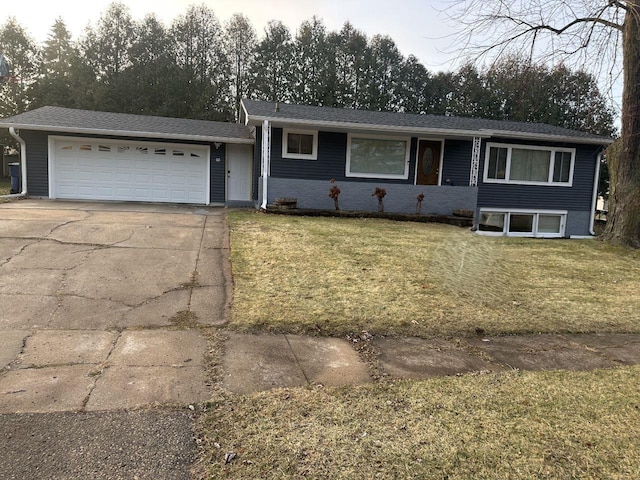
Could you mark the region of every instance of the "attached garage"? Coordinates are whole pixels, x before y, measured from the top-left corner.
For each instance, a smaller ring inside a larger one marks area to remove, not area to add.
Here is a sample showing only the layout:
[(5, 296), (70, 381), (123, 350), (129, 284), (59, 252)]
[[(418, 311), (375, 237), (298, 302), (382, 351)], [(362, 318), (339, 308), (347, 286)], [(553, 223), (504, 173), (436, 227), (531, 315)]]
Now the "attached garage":
[(57, 107), (43, 107), (0, 121), (0, 127), (6, 127), (21, 145), (21, 160), (25, 166), (26, 192), (29, 196), (59, 199), (150, 202), (208, 205), (252, 205), (255, 197), (253, 157), (254, 133), (251, 127), (234, 123), (80, 110)]
[(50, 137), (50, 165), (49, 186), (50, 198), (97, 200), (110, 200), (201, 204), (209, 204), (209, 147), (196, 145), (114, 141), (107, 139), (86, 139)]

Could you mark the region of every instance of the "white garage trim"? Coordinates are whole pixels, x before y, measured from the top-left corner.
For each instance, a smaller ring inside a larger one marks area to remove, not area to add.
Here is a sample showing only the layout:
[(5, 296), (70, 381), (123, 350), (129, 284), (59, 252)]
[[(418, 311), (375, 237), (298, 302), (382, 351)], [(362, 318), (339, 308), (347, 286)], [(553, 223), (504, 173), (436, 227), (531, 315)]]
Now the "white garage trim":
[(205, 145), (133, 141), (96, 138), (49, 136), (48, 148), (49, 198), (55, 198), (200, 204), (210, 204), (210, 147)]

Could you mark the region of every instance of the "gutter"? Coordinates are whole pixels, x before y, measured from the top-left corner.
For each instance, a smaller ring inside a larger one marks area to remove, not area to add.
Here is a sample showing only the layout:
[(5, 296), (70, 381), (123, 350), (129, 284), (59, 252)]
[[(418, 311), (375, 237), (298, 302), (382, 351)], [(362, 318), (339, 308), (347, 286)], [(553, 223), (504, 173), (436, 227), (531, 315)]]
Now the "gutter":
[(590, 219), (590, 224), (589, 231), (590, 235), (595, 236), (594, 226), (595, 220), (595, 213), (597, 206), (598, 190), (598, 186), (600, 174), (600, 166), (603, 153), (601, 151), (597, 156), (596, 167), (595, 171), (593, 192)]
[(268, 203), (268, 179), (270, 171), (270, 163), (271, 137), (270, 139), (271, 132), (271, 128), (268, 120), (264, 120), (262, 127), (262, 170), (262, 182), (263, 186), (262, 191), (262, 201), (260, 207), (262, 210), (266, 210)]
[(11, 124), (4, 124), (0, 123), (0, 127), (16, 128), (28, 130), (69, 133), (84, 134), (100, 136), (140, 138), (164, 139), (213, 143), (253, 144), (255, 139), (247, 138), (221, 137), (199, 135), (181, 134), (176, 134), (157, 132), (148, 132), (100, 129), (93, 128), (49, 126), (45, 125)]
[(26, 143), (19, 135), (16, 131), (14, 127), (9, 127), (9, 131), (10, 135), (18, 141), (20, 145), (21, 171), (21, 183), (22, 189), (20, 193), (16, 194), (2, 195), (0, 198), (12, 198), (23, 197), (27, 195), (27, 177), (26, 154)]

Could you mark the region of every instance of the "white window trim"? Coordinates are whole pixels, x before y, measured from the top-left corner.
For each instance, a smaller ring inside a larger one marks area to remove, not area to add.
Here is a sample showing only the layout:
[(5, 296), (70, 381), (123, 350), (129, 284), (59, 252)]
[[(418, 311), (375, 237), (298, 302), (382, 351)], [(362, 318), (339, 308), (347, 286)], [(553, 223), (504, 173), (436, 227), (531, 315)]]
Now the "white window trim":
[[(411, 147), (411, 137), (403, 137), (376, 135), (364, 134), (353, 134), (349, 133), (347, 142), (346, 157), (345, 177), (362, 178), (395, 179), (402, 179), (407, 180), (409, 172), (410, 153)], [(385, 140), (404, 141), (406, 145), (405, 154), (405, 166), (403, 174), (393, 175), (395, 174), (375, 174), (351, 172), (350, 170), (351, 164), (351, 146), (352, 138), (364, 139)]]
[[(282, 135), (282, 158), (291, 159), (317, 160), (318, 142), (318, 130), (309, 130), (297, 129), (283, 128)], [(313, 139), (312, 154), (304, 154), (288, 153), (287, 149), (288, 147), (288, 134), (290, 133), (308, 135), (312, 135)]]
[[(483, 183), (491, 183), (512, 184), (542, 186), (554, 186), (571, 187), (573, 181), (576, 152), (576, 148), (538, 146), (514, 144), (494, 143), (487, 143), (485, 149), (485, 157), (483, 179)], [(511, 158), (513, 148), (527, 150), (541, 150), (550, 152), (550, 159), (549, 176), (547, 182), (514, 180), (510, 180)], [(491, 147), (502, 148), (507, 148), (507, 155), (505, 179), (498, 179), (488, 178), (489, 160)], [(571, 153), (571, 161), (568, 182), (553, 182), (555, 162), (555, 152), (567, 152)]]
[[(568, 210), (544, 210), (522, 209), (486, 208), (479, 209), (479, 218), (483, 213), (504, 214), (505, 216), (504, 228), (502, 232), (481, 231), (479, 229), (475, 232), (480, 235), (491, 236), (525, 237), (536, 238), (564, 238), (565, 236)], [(533, 232), (509, 232), (511, 214), (526, 214), (533, 215)], [(561, 216), (560, 233), (538, 233), (538, 219), (539, 215), (557, 215)]]
[(420, 141), (440, 142), (441, 145), (440, 149), (440, 153), (438, 175), (438, 181), (437, 186), (442, 186), (443, 165), (445, 142), (445, 140), (440, 138), (433, 138), (419, 137), (417, 140), (415, 152), (416, 152), (415, 157), (414, 185), (417, 185), (418, 168), (419, 160), (419, 151)]

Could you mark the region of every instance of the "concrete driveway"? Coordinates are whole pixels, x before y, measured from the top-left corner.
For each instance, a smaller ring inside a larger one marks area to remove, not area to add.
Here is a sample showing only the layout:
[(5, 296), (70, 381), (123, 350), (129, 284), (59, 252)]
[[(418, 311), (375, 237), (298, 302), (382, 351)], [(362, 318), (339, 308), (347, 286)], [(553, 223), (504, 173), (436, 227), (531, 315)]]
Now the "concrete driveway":
[(205, 339), (200, 328), (224, 323), (229, 293), (228, 238), (222, 210), (198, 207), (24, 200), (0, 205), (0, 413), (87, 411), (123, 409), (162, 405), (184, 405), (208, 400), (210, 383), (204, 368)]

